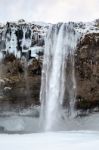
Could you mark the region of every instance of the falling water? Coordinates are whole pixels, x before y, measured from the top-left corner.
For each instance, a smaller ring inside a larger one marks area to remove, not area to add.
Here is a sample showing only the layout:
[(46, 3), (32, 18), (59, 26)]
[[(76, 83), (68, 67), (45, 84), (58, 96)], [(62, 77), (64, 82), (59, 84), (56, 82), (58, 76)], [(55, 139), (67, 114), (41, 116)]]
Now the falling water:
[(45, 49), (43, 66), (42, 75), (42, 79), (40, 96), (41, 104), (41, 117), (40, 121), (43, 127), (43, 129), (49, 131), (49, 130), (53, 130), (57, 122), (60, 118), (61, 114), (61, 110), (64, 102), (66, 101), (66, 105), (68, 117), (74, 113), (74, 107), (76, 91), (75, 71), (74, 70), (74, 51), (76, 47), (79, 34), (74, 30), (72, 22), (68, 24), (61, 24), (53, 25), (50, 29), (47, 35), (45, 43)]

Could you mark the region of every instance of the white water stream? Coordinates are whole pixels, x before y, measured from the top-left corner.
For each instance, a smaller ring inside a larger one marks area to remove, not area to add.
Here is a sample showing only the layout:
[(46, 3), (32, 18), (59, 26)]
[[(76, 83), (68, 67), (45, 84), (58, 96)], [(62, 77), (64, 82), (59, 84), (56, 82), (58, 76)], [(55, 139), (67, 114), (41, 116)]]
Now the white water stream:
[(41, 117), (40, 121), (42, 125), (44, 130), (48, 131), (50, 130), (54, 130), (55, 127), (58, 122), (61, 118), (61, 112), (64, 101), (66, 101), (67, 112), (68, 116), (74, 115), (74, 107), (76, 91), (75, 71), (74, 68), (74, 52), (79, 38), (79, 34), (74, 29), (72, 23), (70, 24), (61, 24), (53, 25), (50, 29), (46, 38), (45, 45), (44, 61), (43, 66), (42, 76), (41, 91), (40, 95), (41, 105)]

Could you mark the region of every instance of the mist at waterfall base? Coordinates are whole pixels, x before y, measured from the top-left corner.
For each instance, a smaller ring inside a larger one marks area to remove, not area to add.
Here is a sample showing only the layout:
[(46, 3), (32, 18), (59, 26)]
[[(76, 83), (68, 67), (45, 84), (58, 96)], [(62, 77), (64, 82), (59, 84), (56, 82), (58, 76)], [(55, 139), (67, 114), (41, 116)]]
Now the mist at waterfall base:
[(66, 106), (66, 115), (65, 119), (75, 116), (75, 112), (74, 107), (75, 103), (76, 89), (75, 72), (74, 67), (74, 53), (80, 34), (74, 30), (73, 23), (68, 23), (70, 24), (61, 24), (53, 25), (50, 29), (47, 36), (45, 43), (45, 49), (43, 66), (42, 75), (41, 91), (40, 95), (41, 105), (41, 123), (44, 130), (48, 131), (57, 130), (57, 124), (61, 126), (63, 121), (62, 117), (62, 113), (64, 102), (65, 100)]

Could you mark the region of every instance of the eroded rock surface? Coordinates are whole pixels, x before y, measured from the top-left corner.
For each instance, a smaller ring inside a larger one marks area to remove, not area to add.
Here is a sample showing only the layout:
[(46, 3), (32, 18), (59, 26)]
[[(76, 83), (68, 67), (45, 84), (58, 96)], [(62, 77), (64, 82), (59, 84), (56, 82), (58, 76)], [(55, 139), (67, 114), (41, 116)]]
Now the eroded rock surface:
[(76, 50), (75, 59), (75, 68), (77, 84), (77, 99), (79, 102), (77, 106), (77, 108), (82, 108), (86, 110), (87, 109), (98, 107), (99, 107), (99, 33), (88, 33), (90, 34), (86, 34), (84, 38), (81, 40), (79, 46), (78, 44), (78, 49)]

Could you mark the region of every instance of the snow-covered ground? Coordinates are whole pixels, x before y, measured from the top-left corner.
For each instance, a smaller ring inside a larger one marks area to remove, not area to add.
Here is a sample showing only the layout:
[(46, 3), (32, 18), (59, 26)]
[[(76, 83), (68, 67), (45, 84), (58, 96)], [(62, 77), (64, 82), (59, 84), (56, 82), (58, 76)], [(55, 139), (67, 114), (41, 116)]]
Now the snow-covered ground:
[(99, 150), (99, 132), (94, 132), (86, 131), (75, 132), (75, 131), (73, 132), (62, 132), (44, 133), (37, 133), (31, 134), (17, 135), (19, 134), (12, 135), (8, 135), (4, 134), (0, 135), (0, 150)]

